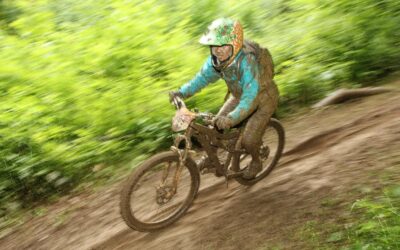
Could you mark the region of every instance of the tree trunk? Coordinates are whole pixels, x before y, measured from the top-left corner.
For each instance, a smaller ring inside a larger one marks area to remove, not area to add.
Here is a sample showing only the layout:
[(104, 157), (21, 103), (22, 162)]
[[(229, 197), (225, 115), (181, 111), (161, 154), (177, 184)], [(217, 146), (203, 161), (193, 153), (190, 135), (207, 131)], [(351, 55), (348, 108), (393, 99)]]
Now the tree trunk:
[(321, 107), (329, 105), (341, 103), (347, 101), (351, 99), (368, 96), (387, 92), (392, 91), (392, 89), (380, 87), (371, 87), (371, 88), (349, 89), (340, 89), (331, 93), (325, 98), (320, 101), (311, 107), (316, 108)]

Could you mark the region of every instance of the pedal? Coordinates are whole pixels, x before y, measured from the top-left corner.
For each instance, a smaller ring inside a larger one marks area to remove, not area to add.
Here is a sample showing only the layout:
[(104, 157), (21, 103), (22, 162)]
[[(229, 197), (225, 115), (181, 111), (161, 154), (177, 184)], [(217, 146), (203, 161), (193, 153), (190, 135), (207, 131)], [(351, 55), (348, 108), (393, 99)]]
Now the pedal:
[(227, 174), (227, 176), (226, 174), (227, 179), (233, 179), (231, 178), (241, 177), (243, 174), (245, 170), (244, 168), (244, 170), (237, 172), (230, 170), (229, 169)]

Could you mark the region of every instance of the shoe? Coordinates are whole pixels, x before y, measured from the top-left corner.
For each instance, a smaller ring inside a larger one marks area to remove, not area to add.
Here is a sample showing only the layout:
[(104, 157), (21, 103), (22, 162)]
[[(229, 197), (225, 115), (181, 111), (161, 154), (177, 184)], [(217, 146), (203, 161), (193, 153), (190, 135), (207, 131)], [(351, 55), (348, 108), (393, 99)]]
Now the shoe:
[(258, 173), (262, 170), (262, 163), (260, 159), (256, 160), (252, 160), (249, 165), (245, 170), (242, 177), (245, 179), (254, 179)]

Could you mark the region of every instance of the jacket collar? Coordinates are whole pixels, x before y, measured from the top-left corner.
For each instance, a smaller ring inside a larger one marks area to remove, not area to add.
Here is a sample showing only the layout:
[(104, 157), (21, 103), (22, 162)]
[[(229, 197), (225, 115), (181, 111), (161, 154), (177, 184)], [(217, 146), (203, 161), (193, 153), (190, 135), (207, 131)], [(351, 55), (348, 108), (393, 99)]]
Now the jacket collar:
[(237, 54), (234, 59), (229, 65), (225, 66), (220, 66), (216, 65), (216, 60), (217, 60), (215, 56), (211, 55), (212, 60), (212, 66), (219, 72), (220, 72), (227, 69), (227, 68), (236, 67), (238, 61), (244, 54), (243, 49), (240, 49), (240, 50)]

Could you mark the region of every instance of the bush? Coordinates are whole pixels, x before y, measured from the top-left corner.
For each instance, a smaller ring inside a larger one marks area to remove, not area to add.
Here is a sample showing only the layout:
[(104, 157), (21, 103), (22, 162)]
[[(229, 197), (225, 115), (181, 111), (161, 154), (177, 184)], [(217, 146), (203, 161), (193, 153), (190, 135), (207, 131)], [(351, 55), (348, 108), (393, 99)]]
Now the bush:
[(351, 242), (350, 249), (399, 249), (400, 247), (399, 237), (400, 233), (400, 186), (397, 186), (386, 191), (381, 199), (373, 201), (366, 199), (357, 201), (353, 206), (353, 210), (361, 213), (361, 219), (351, 226), (348, 230), (349, 241)]

